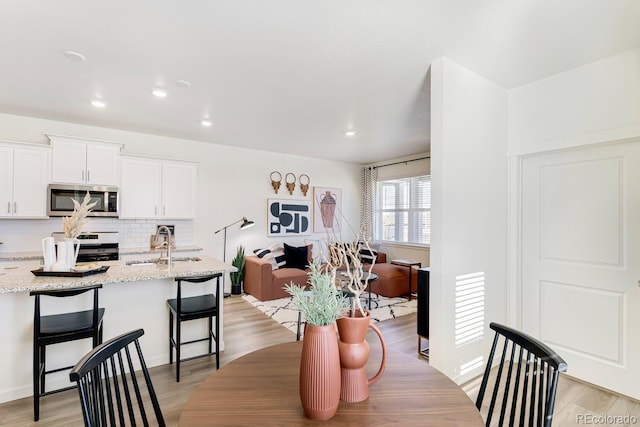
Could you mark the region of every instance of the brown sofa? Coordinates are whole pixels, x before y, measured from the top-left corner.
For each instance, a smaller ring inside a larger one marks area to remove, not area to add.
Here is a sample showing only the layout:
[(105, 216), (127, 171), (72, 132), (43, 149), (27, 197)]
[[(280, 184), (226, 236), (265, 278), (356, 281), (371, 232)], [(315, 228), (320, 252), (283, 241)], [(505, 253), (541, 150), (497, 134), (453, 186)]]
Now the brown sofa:
[[(295, 268), (281, 268), (273, 270), (270, 262), (256, 256), (247, 256), (245, 262), (244, 291), (262, 301), (281, 298), (289, 296), (284, 290), (283, 286), (292, 282), (297, 285), (306, 285), (308, 271)], [(390, 264), (386, 262), (386, 254), (378, 252), (377, 260), (372, 272), (379, 276), (377, 280), (370, 283), (372, 292), (387, 297), (396, 297), (409, 294), (409, 268)], [(417, 288), (417, 270), (412, 269), (412, 289), (414, 293)]]

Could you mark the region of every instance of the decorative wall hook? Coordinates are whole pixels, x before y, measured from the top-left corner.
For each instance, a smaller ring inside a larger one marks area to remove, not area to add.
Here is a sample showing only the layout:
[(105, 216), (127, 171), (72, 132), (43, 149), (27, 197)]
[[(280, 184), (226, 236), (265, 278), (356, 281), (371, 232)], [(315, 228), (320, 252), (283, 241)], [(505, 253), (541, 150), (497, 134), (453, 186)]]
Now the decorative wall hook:
[[(292, 173), (287, 173), (285, 176), (285, 181), (287, 190), (288, 190), (290, 195), (292, 195), (295, 188), (296, 178), (294, 174)], [(290, 174), (293, 178), (293, 182), (289, 182), (289, 178)]]
[[(276, 171), (274, 171), (270, 173), (271, 184), (274, 190), (275, 194), (277, 194), (281, 184), (282, 177), (280, 173)], [(275, 180), (274, 179), (274, 174), (276, 174), (277, 181)]]
[[(302, 174), (299, 176), (300, 188), (304, 196), (306, 196), (309, 188), (310, 179), (307, 174)], [(304, 182), (303, 181), (303, 177), (306, 177), (306, 183)]]

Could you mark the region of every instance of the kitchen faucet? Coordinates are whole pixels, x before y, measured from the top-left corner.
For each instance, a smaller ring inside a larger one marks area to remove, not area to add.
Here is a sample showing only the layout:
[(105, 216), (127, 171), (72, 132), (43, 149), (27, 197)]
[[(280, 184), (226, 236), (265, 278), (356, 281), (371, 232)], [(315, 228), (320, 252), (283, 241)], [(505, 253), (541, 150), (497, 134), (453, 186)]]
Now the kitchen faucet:
[[(154, 249), (161, 249), (160, 257), (160, 261), (166, 260), (167, 263), (170, 267), (172, 263), (171, 239), (171, 232), (169, 228), (164, 225), (160, 225), (157, 229), (154, 241), (158, 241), (161, 230), (165, 230), (167, 234), (167, 237), (164, 242), (160, 245), (155, 247)], [(166, 258), (162, 258), (162, 250), (165, 246), (167, 249), (167, 254)]]

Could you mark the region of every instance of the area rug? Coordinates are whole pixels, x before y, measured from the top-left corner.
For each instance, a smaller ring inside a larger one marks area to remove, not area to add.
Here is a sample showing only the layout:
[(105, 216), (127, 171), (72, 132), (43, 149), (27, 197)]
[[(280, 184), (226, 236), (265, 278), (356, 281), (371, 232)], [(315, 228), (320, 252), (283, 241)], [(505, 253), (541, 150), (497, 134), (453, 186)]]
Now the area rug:
[[(298, 312), (290, 297), (267, 301), (261, 301), (250, 295), (245, 294), (242, 298), (257, 308), (267, 316), (275, 320), (295, 334), (297, 329)], [(417, 308), (417, 302), (415, 298), (409, 301), (405, 298), (389, 298), (381, 296), (372, 293), (371, 310), (371, 318), (373, 322), (379, 322), (407, 315), (416, 312)], [(362, 301), (363, 307), (367, 308), (368, 294), (366, 293), (361, 297)]]

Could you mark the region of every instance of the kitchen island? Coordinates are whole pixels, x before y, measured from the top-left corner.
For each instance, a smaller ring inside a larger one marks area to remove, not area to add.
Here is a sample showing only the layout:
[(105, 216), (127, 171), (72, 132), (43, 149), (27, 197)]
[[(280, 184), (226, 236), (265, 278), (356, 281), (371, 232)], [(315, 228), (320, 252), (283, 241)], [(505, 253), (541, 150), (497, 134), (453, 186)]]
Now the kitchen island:
[[(41, 267), (39, 260), (25, 261), (13, 266), (0, 267), (0, 340), (2, 347), (0, 354), (0, 403), (32, 395), (32, 343), (34, 298), (28, 295), (31, 290), (68, 288), (96, 284), (104, 285), (99, 294), (100, 306), (105, 308), (104, 325), (104, 341), (139, 327), (146, 331), (140, 341), (149, 367), (169, 363), (169, 317), (166, 300), (176, 297), (175, 278), (237, 271), (234, 267), (207, 255), (197, 254), (198, 261), (178, 261), (170, 265), (153, 263), (128, 265), (129, 261), (105, 261), (98, 264), (110, 267), (106, 272), (82, 277), (67, 277), (35, 276), (31, 271)], [(66, 343), (49, 346), (47, 352), (47, 369), (53, 369), (73, 364), (91, 349), (90, 339)], [(92, 296), (88, 293), (69, 298), (42, 297), (42, 315), (90, 309)], [(207, 321), (194, 321), (183, 324), (183, 342), (207, 336)], [(183, 285), (183, 297), (215, 291), (215, 280), (208, 283)], [(47, 390), (69, 385), (68, 372), (47, 375)], [(183, 358), (206, 352), (206, 342), (183, 347)], [(220, 351), (224, 351), (223, 310), (220, 306)], [(188, 363), (182, 369), (186, 375), (188, 371)], [(145, 260), (150, 257), (141, 254), (140, 260)]]

